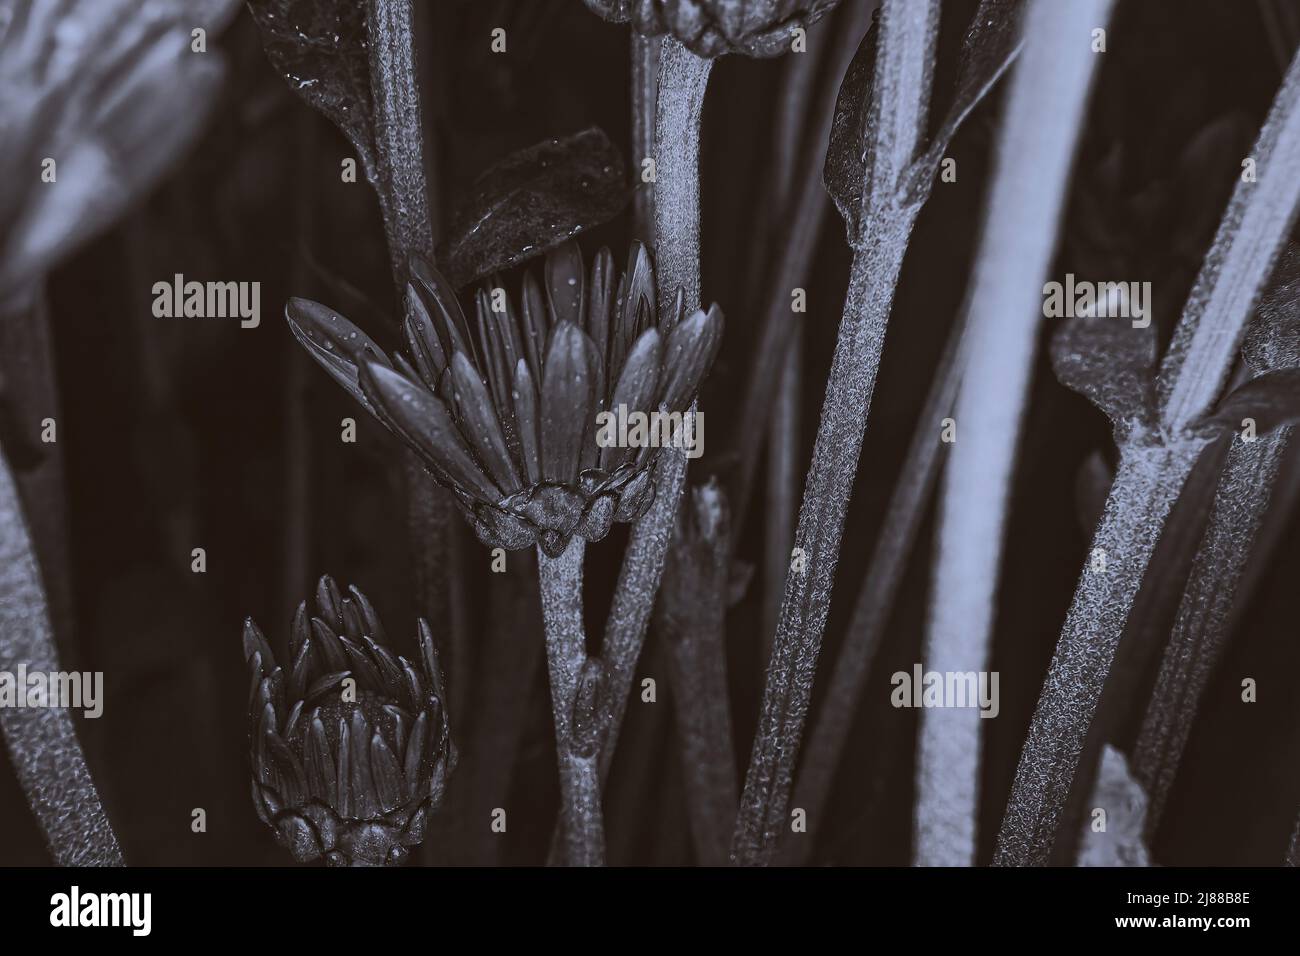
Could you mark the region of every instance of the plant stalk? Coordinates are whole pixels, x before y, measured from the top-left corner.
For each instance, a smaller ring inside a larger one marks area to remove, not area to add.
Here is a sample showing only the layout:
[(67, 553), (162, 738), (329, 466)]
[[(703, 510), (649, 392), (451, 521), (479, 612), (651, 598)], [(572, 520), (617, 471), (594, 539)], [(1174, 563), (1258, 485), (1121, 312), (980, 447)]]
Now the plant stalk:
[(794, 769), (831, 597), (846, 512), (856, 472), (893, 297), (907, 244), (920, 205), (901, 201), (902, 187), (924, 133), (937, 30), (938, 4), (888, 0), (883, 8), (875, 94), (872, 107), (872, 186), (866, 197), (865, 232), (857, 241), (842, 320), (797, 527), (792, 565), (787, 577), (773, 652), (731, 852), (734, 864), (763, 865), (769, 862), (785, 820)]
[[(1093, 29), (1105, 27), (1111, 0), (1086, 0), (1067, 5), (1035, 0), (1026, 14), (1024, 50), (1012, 76), (984, 231), (973, 274), (966, 364), (954, 414), (957, 434), (942, 490), (937, 558), (923, 664), (931, 672), (984, 672), (990, 657), (998, 574), (1021, 421), (1028, 396), (1041, 308), (1041, 282), (1051, 262), (1076, 144), (1098, 58), (1086, 42)], [(920, 713), (914, 858), (918, 865), (968, 866), (974, 864), (979, 783), (981, 712), (972, 708), (928, 709)]]
[[(121, 850), (90, 773), (69, 712), (61, 707), (0, 707), (0, 721), (11, 760), (57, 866), (124, 866)], [(54, 673), (61, 669), (53, 639), (44, 589), (8, 459), (0, 450), (0, 668), (13, 674), (21, 666), (31, 672)]]
[(604, 864), (604, 838), (600, 802), (600, 785), (596, 755), (583, 754), (575, 745), (574, 714), (580, 677), (587, 659), (583, 623), (582, 568), (586, 541), (576, 534), (559, 558), (549, 558), (539, 547), (538, 552), (540, 590), (559, 770), (562, 807), (561, 813), (567, 863), (576, 866), (598, 866)]
[(1156, 831), (1206, 687), (1230, 635), (1228, 624), (1246, 565), (1272, 502), (1272, 492), (1285, 457), (1292, 429), (1285, 426), (1249, 442), (1233, 439), (1201, 542), (1197, 549), (1171, 634), (1133, 752), (1132, 768), (1149, 797), (1145, 827), (1148, 840)]
[(950, 416), (960, 382), (963, 317), (950, 334), (886, 510), (885, 518), (861, 584), (844, 642), (833, 668), (824, 704), (812, 729), (795, 788), (794, 804), (806, 811), (808, 828), (806, 834), (784, 834), (783, 863), (800, 864), (807, 860), (829, 796), (874, 657), (887, 626), (925, 513), (933, 498), (945, 445), (939, 440), (941, 419)]
[(1050, 858), (1085, 740), (1136, 593), (1171, 505), (1208, 437), (1193, 427), (1209, 412), (1230, 371), (1248, 321), (1294, 221), (1300, 200), (1300, 55), (1293, 60), (1252, 152), (1259, 172), (1256, 182), (1239, 181), (1189, 298), (1157, 378), (1158, 428), (1134, 428), (1121, 444), (1120, 467), (1092, 548), (1102, 548), (1113, 571), (1109, 574), (1085, 570), (1066, 621), (1020, 759), (993, 862), (1004, 865), (1043, 865)]
[[(700, 297), (699, 145), (702, 108), (712, 61), (696, 56), (671, 37), (661, 43), (655, 133), (656, 186), (654, 199), (656, 276), (659, 315), (673, 310), (678, 289), (683, 290), (687, 313), (699, 307)], [(599, 759), (602, 782), (608, 771), (657, 591), (685, 480), (686, 460), (683, 449), (669, 448), (660, 450), (654, 502), (632, 531), (608, 617), (602, 653), (610, 672), (609, 721)]]

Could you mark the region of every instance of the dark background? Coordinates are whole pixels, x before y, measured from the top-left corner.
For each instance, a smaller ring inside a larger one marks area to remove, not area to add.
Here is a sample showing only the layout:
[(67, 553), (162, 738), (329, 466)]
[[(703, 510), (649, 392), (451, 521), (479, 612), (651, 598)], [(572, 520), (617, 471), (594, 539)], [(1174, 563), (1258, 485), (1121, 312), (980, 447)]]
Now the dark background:
[[(215, 43), (229, 59), (229, 79), (208, 131), (147, 202), (61, 267), (48, 282), (60, 399), (60, 444), (66, 466), (73, 621), (58, 636), (66, 667), (106, 672), (107, 700), (102, 719), (77, 723), (129, 864), (287, 864), (251, 807), (245, 749), (246, 677), (238, 637), (246, 614), (278, 637), (321, 572), (363, 588), (395, 635), (415, 633), (396, 443), (301, 353), (281, 318), (285, 298), (299, 294), (336, 306), (386, 345), (395, 344), (391, 279), (374, 192), (338, 177), (348, 144), (271, 70), (246, 10)], [(1269, 32), (1254, 1), (1120, 0), (1084, 133), (1057, 270), (1154, 281), (1161, 323), (1173, 323), (1295, 40)], [(628, 28), (604, 24), (576, 0), (428, 3), (422, 28), (436, 204), (446, 215), (478, 172), (510, 151), (596, 123), (628, 153)], [(1300, 553), (1291, 512), (1268, 519), (1286, 523), (1209, 689), (1153, 853), (1162, 864), (1278, 864), (1300, 805), (1300, 646), (1294, 620)], [(540, 632), (527, 553), (512, 554), (508, 581), (489, 574), (487, 549), (461, 534), (471, 633), (505, 633), (452, 665), (453, 730), (488, 727), (489, 749), (466, 750), (425, 862), (542, 863), (558, 802)], [(1002, 719), (987, 722), (981, 862), (987, 862), (1026, 728), (1088, 544), (1090, 507), (1077, 476), (1091, 454), (1114, 455), (1103, 416), (1056, 382), (1040, 352), (1015, 485), (992, 668), (1001, 671)], [(991, 96), (953, 143), (960, 181), (937, 186), (914, 234), (896, 301), (859, 473), (820, 673), (827, 673), (947, 330), (963, 300), (1000, 102)], [(691, 468), (695, 480), (729, 465), (722, 452), (746, 426), (736, 412), (753, 346), (756, 259), (783, 241), (782, 223), (762, 214), (781, 61), (726, 56), (715, 65), (705, 112), (703, 154), (704, 297), (727, 312), (727, 340), (701, 400), (709, 420), (707, 456)], [(933, 527), (927, 523), (865, 695), (814, 860), (823, 864), (907, 864), (910, 851), (915, 713), (888, 707), (888, 675), (919, 660)], [(691, 862), (666, 669), (652, 635), (637, 675), (659, 677), (659, 704), (631, 703), (606, 802), (611, 864)], [(840, 219), (828, 215), (808, 288), (801, 462), (810, 453), (850, 262)], [(232, 321), (153, 318), (150, 287), (179, 271), (188, 278), (261, 282), (262, 326), (249, 331)], [(728, 649), (739, 780), (762, 691), (761, 574), (728, 617)], [(38, 830), (9, 766), (0, 767), (0, 864), (48, 863)], [(1128, 745), (1151, 679), (1151, 662), (1135, 661), (1132, 695), (1105, 705), (1116, 743)], [(600, 620), (625, 532), (589, 549), (590, 620)], [(938, 91), (974, 2), (945, 2)], [(631, 230), (627, 213), (582, 239), (588, 256), (606, 242), (620, 259)], [(467, 781), (499, 778), (504, 802), (473, 806)], [(753, 514), (738, 555), (760, 563), (763, 521)], [(1157, 186), (1159, 210), (1134, 213), (1130, 198)], [(509, 55), (491, 55), (487, 41), (493, 26), (508, 29)], [(487, 836), (490, 811), (509, 807), (509, 833)], [(811, 31), (814, 53), (836, 28), (843, 11)], [(1239, 704), (1241, 677), (1260, 681), (1259, 703)], [(343, 416), (358, 421), (356, 445), (338, 441)], [(207, 549), (207, 573), (190, 572), (191, 548)], [(190, 832), (194, 807), (207, 810), (208, 833)], [(1217, 150), (1194, 144), (1218, 122)], [(354, 308), (346, 283), (373, 304)], [(1300, 481), (1293, 461), (1283, 483)]]

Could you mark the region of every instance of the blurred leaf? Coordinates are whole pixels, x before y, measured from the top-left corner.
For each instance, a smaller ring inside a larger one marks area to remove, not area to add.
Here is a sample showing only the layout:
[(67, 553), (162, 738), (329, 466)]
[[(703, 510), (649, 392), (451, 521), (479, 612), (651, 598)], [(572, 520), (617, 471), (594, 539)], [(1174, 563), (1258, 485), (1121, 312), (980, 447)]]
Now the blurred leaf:
[[(937, 169), (957, 129), (1015, 58), (1020, 48), (1019, 21), (1025, 0), (982, 0), (963, 42), (958, 76), (949, 109), (925, 153), (916, 159), (908, 173), (907, 202), (923, 203), (928, 196)], [(871, 161), (867, 148), (876, 74), (876, 49), (879, 31), (874, 22), (862, 41), (846, 73), (838, 95), (824, 172), (825, 186), (847, 224), (851, 245), (860, 234), (865, 193), (870, 188), (868, 167)]]
[[(1084, 831), (1081, 837), (1077, 865), (1083, 867), (1145, 867), (1150, 865), (1148, 852), (1142, 840), (1148, 801), (1146, 793), (1132, 775), (1123, 754), (1110, 745), (1105, 745), (1089, 808), (1091, 812), (1085, 816)], [(1097, 809), (1105, 811), (1105, 830), (1092, 830)]]
[(568, 137), (548, 140), (515, 153), (489, 168), (475, 181), (470, 198), (458, 211), (451, 229), (438, 254), (440, 268), (458, 289), (478, 278), (511, 267), (542, 254), (583, 231), (610, 220), (619, 213), (630, 197), (621, 154), (601, 129), (594, 126)]
[(1150, 417), (1154, 408), (1154, 368), (1156, 357), (1156, 340), (1154, 327), (1135, 328), (1128, 321), (1109, 318), (1081, 318), (1067, 321), (1052, 338), (1050, 349), (1052, 367), (1061, 383), (1085, 396), (1117, 425)]
[[(0, 182), (14, 187), (0, 189), (0, 299), (15, 295), (32, 286), (75, 247), (104, 228), (145, 195), (202, 130), (225, 69), (220, 54), (192, 55), (190, 30), (196, 22), (217, 29), (230, 4), (166, 3), (156, 0), (73, 0), (62, 4), (21, 4), (0, 27), (0, 87), (5, 97), (0, 112)], [(41, 181), (46, 157), (56, 158), (54, 182)]]
[(957, 129), (988, 92), (1018, 53), (1021, 45), (1020, 22), (1025, 0), (982, 0), (962, 45), (958, 78), (948, 111), (934, 139), (926, 159), (930, 166), (937, 167)]
[(1220, 402), (1213, 415), (1206, 420), (1206, 424), (1230, 430), (1241, 428), (1243, 419), (1250, 418), (1255, 420), (1256, 435), (1263, 435), (1282, 425), (1293, 425), (1300, 422), (1300, 369), (1280, 369), (1259, 376), (1245, 383), (1230, 393)]
[(851, 240), (860, 233), (865, 188), (867, 127), (873, 83), (876, 70), (876, 50), (879, 33), (878, 25), (874, 21), (864, 36), (847, 70), (837, 98), (822, 178), (828, 192), (846, 223)]
[(357, 152), (370, 182), (377, 182), (377, 152), (374, 139), (365, 3), (358, 0), (248, 0), (249, 9), (260, 29), (267, 58), (302, 98), (328, 118), (342, 131)]

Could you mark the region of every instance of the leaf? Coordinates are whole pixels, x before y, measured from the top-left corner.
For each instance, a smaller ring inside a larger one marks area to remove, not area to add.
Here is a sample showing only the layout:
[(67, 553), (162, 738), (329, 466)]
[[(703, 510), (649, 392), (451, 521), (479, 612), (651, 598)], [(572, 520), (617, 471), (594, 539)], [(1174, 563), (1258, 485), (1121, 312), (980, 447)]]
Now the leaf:
[(248, 0), (249, 9), (261, 32), (267, 58), (302, 98), (328, 118), (342, 131), (357, 152), (369, 180), (376, 184), (378, 164), (374, 137), (366, 22), (366, 4), (355, 0)]
[[(1148, 852), (1142, 840), (1148, 803), (1147, 795), (1131, 773), (1123, 754), (1108, 743), (1104, 749), (1089, 807), (1091, 811), (1085, 818), (1077, 865), (1083, 867), (1145, 867), (1150, 865)], [(1105, 811), (1106, 830), (1098, 832), (1092, 829), (1094, 815), (1097, 809)]]
[[(1023, 41), (1019, 25), (1026, 0), (982, 0), (963, 42), (958, 76), (951, 104), (926, 156), (925, 163), (933, 169), (937, 167), (958, 128), (998, 80), (1019, 52)], [(933, 177), (933, 171), (926, 177), (927, 181)]]
[[(908, 174), (908, 202), (922, 204), (929, 195), (935, 173), (956, 131), (1009, 66), (1022, 45), (1019, 26), (1024, 0), (982, 0), (963, 42), (958, 76), (949, 110), (925, 153), (914, 162)], [(842, 83), (836, 105), (824, 174), (826, 187), (849, 228), (850, 242), (861, 233), (862, 201), (869, 186), (867, 168), (869, 158), (866, 146), (876, 72), (876, 50), (879, 32), (874, 22), (864, 37)]]
[(1255, 420), (1256, 435), (1263, 435), (1282, 425), (1292, 425), (1300, 422), (1300, 369), (1280, 369), (1255, 377), (1227, 395), (1202, 427), (1208, 426), (1215, 432), (1216, 426), (1231, 430), (1240, 428), (1245, 417)]
[(871, 96), (876, 69), (876, 57), (879, 34), (878, 23), (873, 22), (864, 36), (846, 72), (837, 97), (823, 174), (826, 189), (846, 223), (851, 243), (861, 232), (863, 199), (866, 187), (866, 147)]
[(1082, 318), (1067, 321), (1052, 338), (1050, 349), (1053, 370), (1062, 384), (1086, 397), (1118, 426), (1130, 421), (1148, 419), (1154, 411), (1154, 368), (1156, 357), (1156, 340), (1154, 327), (1137, 328), (1125, 321), (1108, 318)]
[(1300, 247), (1290, 244), (1283, 252), (1270, 280), (1270, 287), (1263, 297), (1243, 342), (1242, 355), (1246, 365), (1257, 374), (1272, 370), (1300, 367)]
[(437, 256), (443, 271), (458, 289), (483, 276), (504, 270), (542, 254), (583, 231), (610, 220), (620, 212), (630, 197), (622, 156), (603, 131), (594, 126), (564, 138), (548, 140), (512, 154), (485, 171), (474, 183), (471, 196), (455, 215), (453, 225)]

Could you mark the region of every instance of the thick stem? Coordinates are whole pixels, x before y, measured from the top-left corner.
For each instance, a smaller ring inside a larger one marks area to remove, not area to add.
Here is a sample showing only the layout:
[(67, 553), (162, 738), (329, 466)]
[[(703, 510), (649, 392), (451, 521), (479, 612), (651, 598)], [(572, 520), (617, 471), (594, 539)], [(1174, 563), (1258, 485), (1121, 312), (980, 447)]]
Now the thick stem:
[[(381, 205), (398, 300), (403, 301), (408, 258), (414, 255), (432, 257), (434, 242), (434, 208), (430, 204), (416, 53), (416, 12), (412, 0), (369, 0), (367, 23), (370, 58), (375, 137), (378, 150), (379, 181), (375, 184)], [(448, 629), (449, 677), (453, 686), (465, 686), (471, 656), (465, 621), (454, 509), (450, 496), (432, 481), (413, 452), (405, 452), (404, 463), (410, 553), (419, 613), (432, 621), (443, 622)], [(458, 717), (463, 718), (468, 694), (452, 694)]]
[(574, 712), (580, 678), (587, 660), (583, 622), (582, 571), (585, 540), (575, 535), (559, 558), (549, 558), (538, 548), (540, 591), (560, 779), (564, 841), (569, 865), (603, 865), (604, 843), (595, 757), (582, 754), (575, 746)]
[(688, 815), (698, 863), (714, 866), (725, 865), (738, 801), (726, 663), (725, 624), (730, 562), (729, 517), (724, 495), (715, 482), (695, 488), (682, 509), (655, 616), (656, 633), (669, 650), (672, 699), (682, 752)]
[(885, 330), (907, 237), (877, 242), (855, 256), (845, 308), (800, 513), (765, 690), (732, 849), (733, 862), (749, 865), (766, 864), (785, 819), (792, 777), (828, 610), (845, 517), (866, 427), (866, 417), (883, 346)]
[(1148, 837), (1156, 832), (1171, 785), (1178, 769), (1204, 690), (1230, 636), (1228, 622), (1237, 596), (1242, 575), (1271, 503), (1272, 491), (1287, 449), (1291, 428), (1283, 428), (1248, 443), (1234, 437), (1215, 496), (1205, 532), (1197, 551), (1134, 750), (1132, 764), (1135, 776), (1146, 790), (1149, 799), (1145, 826)]
[(854, 239), (855, 253), (845, 305), (808, 475), (759, 719), (732, 846), (733, 863), (763, 866), (770, 860), (785, 820), (794, 770), (831, 597), (846, 513), (856, 473), (894, 292), (919, 204), (901, 201), (924, 132), (937, 36), (938, 4), (887, 0), (883, 9), (870, 116), (871, 142), (867, 151), (870, 188), (863, 199), (863, 230)]
[[(1022, 416), (1027, 399), (1041, 314), (1041, 283), (1051, 261), (1077, 139), (1098, 57), (1080, 39), (1106, 24), (1111, 0), (1086, 0), (1065, 5), (1037, 0), (1026, 15), (1025, 49), (1012, 77), (985, 227), (973, 273), (967, 362), (954, 414), (957, 434), (942, 490), (937, 556), (923, 663), (930, 673), (983, 673), (989, 661), (999, 567)], [(919, 865), (970, 866), (975, 860), (982, 712), (974, 708), (933, 708), (922, 711), (918, 750), (914, 858)]]
[(1204, 440), (1186, 440), (1170, 444), (1151, 443), (1137, 439), (1124, 442), (1119, 467), (1058, 643), (1020, 760), (994, 858), (995, 865), (1045, 865), (1051, 856), (1084, 743), (1124, 628), (1166, 519), (1204, 445)]
[(1295, 57), (1254, 146), (1258, 181), (1239, 181), (1161, 364), (1157, 385), (1159, 439), (1139, 430), (1122, 439), (1120, 472), (1110, 494), (1097, 539), (1110, 564), (1119, 568), (1109, 584), (1090, 566), (1081, 579), (1022, 753), (994, 861), (1002, 864), (1045, 864), (1050, 858), (1084, 744), (1140, 582), (1169, 511), (1168, 498), (1178, 493), (1206, 439), (1190, 437), (1192, 427), (1212, 405), (1235, 360), (1238, 345), (1300, 204), (1300, 58)]
[(699, 863), (708, 866), (726, 865), (730, 831), (735, 818), (738, 799), (727, 680), (723, 622), (725, 588), (715, 589), (707, 606), (691, 610), (688, 621), (679, 617), (666, 628), (670, 651), (672, 696), (681, 744), (688, 814)]
[(808, 828), (805, 834), (786, 834), (783, 843), (783, 863), (804, 863), (813, 846), (813, 836), (819, 826), (874, 656), (882, 639), (919, 530), (936, 485), (945, 444), (940, 440), (942, 419), (950, 415), (960, 380), (963, 319), (951, 332), (889, 502), (882, 527), (862, 581), (844, 642), (833, 668), (825, 700), (811, 732), (795, 789), (794, 804), (805, 810)]
[[(69, 711), (61, 707), (0, 707), (0, 722), (14, 768), (43, 831), (56, 864), (68, 866), (123, 866), (121, 851), (94, 784)], [(61, 669), (52, 636), (44, 590), (8, 461), (0, 451), (0, 669), (13, 674), (23, 667), (30, 673), (54, 673)]]
[(56, 638), (66, 653), (72, 651), (74, 618), (71, 563), (69, 558), (63, 441), (45, 443), (41, 439), (45, 419), (54, 419), (57, 438), (67, 438), (66, 424), (61, 420), (53, 345), (49, 324), (49, 313), (42, 281), (20, 298), (0, 306), (0, 396), (7, 422), (12, 424), (14, 434), (2, 436), (21, 445), (19, 452), (10, 449), (18, 490), (30, 528), (38, 564), (46, 585), (51, 621)]
[[(688, 312), (698, 307), (700, 296), (699, 148), (700, 122), (711, 61), (694, 55), (677, 41), (666, 37), (661, 45), (656, 116), (655, 254), (658, 307), (662, 316), (673, 308), (678, 288), (682, 290)], [(654, 503), (633, 529), (610, 610), (602, 652), (610, 671), (610, 719), (600, 756), (601, 779), (606, 778), (652, 609), (685, 478), (686, 460), (682, 449), (668, 448), (660, 451)]]

